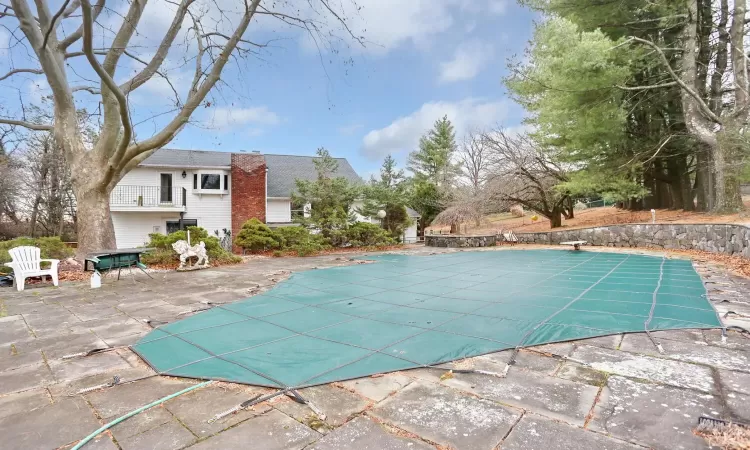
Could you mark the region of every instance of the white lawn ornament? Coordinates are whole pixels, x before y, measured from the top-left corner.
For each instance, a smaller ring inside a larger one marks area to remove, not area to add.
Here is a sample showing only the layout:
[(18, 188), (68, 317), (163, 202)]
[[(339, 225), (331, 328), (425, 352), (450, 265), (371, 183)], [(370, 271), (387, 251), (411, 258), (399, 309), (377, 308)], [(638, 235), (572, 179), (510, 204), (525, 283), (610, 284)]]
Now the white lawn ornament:
[[(16, 285), (17, 291), (24, 291), (25, 278), (39, 276), (43, 277), (49, 275), (52, 279), (54, 286), (59, 286), (58, 275), (58, 268), (59, 260), (53, 259), (41, 259), (41, 252), (39, 248), (31, 246), (23, 246), (10, 249), (9, 252), (12, 262), (4, 264), (13, 269), (13, 274)], [(48, 269), (41, 269), (41, 262), (49, 262), (52, 266)]]
[[(204, 268), (208, 267), (209, 260), (206, 251), (204, 242), (202, 241), (198, 244), (194, 246), (190, 246), (186, 240), (180, 240), (172, 244), (172, 248), (179, 254), (180, 262), (179, 270), (183, 270)], [(186, 267), (186, 259), (196, 256), (197, 260), (194, 265)]]

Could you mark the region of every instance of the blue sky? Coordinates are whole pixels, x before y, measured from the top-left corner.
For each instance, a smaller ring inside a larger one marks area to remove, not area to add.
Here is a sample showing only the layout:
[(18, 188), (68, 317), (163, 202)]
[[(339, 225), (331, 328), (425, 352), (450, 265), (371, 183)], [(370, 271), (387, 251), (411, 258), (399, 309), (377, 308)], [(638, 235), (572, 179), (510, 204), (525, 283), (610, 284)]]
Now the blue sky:
[[(322, 145), (334, 155), (348, 158), (362, 176), (375, 172), (386, 154), (392, 153), (401, 163), (435, 120), (446, 113), (456, 125), (458, 137), (470, 128), (496, 125), (518, 126), (524, 112), (507, 97), (502, 83), (508, 57), (521, 54), (532, 33), (533, 13), (509, 0), (356, 0), (361, 9), (349, 16), (352, 27), (368, 41), (364, 47), (352, 41), (337, 46), (339, 52), (317, 51), (307, 36), (263, 20), (251, 25), (249, 35), (260, 40), (270, 37), (284, 37), (262, 52), (261, 57), (244, 60), (225, 69), (222, 86), (210, 96), (211, 105), (197, 110), (191, 124), (184, 128), (169, 147), (229, 151), (258, 150), (264, 153), (311, 154)], [(168, 111), (174, 101), (170, 86), (158, 78), (140, 88), (130, 100), (139, 138), (151, 135), (170, 115), (147, 119), (153, 115)], [(40, 104), (49, 90), (42, 76), (22, 75), (0, 82), (0, 100), (8, 117), (20, 112), (19, 96), (26, 104)], [(168, 2), (150, 4), (133, 45), (147, 57), (171, 19)], [(165, 67), (179, 93), (189, 81), (193, 70), (176, 51), (171, 51)], [(33, 66), (33, 62), (17, 47), (0, 51), (0, 68)], [(87, 68), (81, 59), (72, 61), (69, 75), (75, 84), (86, 84)], [(122, 61), (117, 80), (122, 81), (138, 67), (133, 61)], [(95, 110), (96, 97), (80, 92), (79, 105)], [(117, 24), (117, 14), (113, 13), (99, 19), (104, 26)], [(7, 31), (0, 29), (0, 48), (13, 43)], [(76, 19), (69, 19), (61, 30), (73, 29)]]

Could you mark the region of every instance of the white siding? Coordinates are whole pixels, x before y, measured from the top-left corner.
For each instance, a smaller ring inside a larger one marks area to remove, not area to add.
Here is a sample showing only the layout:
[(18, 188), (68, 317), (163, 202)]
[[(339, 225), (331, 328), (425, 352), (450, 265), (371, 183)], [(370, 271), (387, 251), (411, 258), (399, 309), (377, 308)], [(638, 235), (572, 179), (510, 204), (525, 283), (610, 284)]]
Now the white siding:
[(291, 222), (291, 203), (289, 199), (267, 199), (267, 216), (266, 221), (269, 223), (287, 223)]
[(167, 220), (178, 220), (180, 215), (176, 213), (142, 212), (112, 212), (112, 218), (115, 230), (116, 239), (118, 248), (129, 248), (143, 246), (149, 241), (148, 235), (156, 231), (153, 227), (158, 227), (158, 232), (162, 233), (166, 233), (166, 224)]
[(373, 218), (365, 217), (361, 215), (357, 212), (358, 209), (363, 207), (363, 201), (356, 201), (352, 203), (351, 210), (354, 215), (357, 222), (366, 222), (370, 223), (379, 224), (380, 222), (378, 218)]
[[(182, 169), (164, 169), (139, 167), (126, 174), (118, 184), (123, 185), (152, 186), (160, 186), (160, 173), (172, 173), (173, 187), (186, 189), (186, 211), (183, 218), (197, 220), (197, 224), (213, 235), (215, 230), (231, 229), (231, 189), (221, 194), (199, 194), (193, 192), (193, 174), (199, 171), (186, 169), (186, 177), (182, 178)], [(118, 248), (125, 248), (141, 244), (148, 239), (148, 233), (153, 232), (153, 226), (160, 226), (161, 233), (166, 233), (166, 220), (178, 220), (180, 214), (153, 212), (112, 212)], [(231, 175), (229, 170), (201, 170), (201, 172), (220, 172), (223, 180), (223, 175), (229, 175), (229, 186), (231, 187)]]
[(404, 232), (404, 243), (413, 243), (417, 242), (417, 228), (416, 219), (411, 219), (414, 221), (413, 224), (408, 227)]

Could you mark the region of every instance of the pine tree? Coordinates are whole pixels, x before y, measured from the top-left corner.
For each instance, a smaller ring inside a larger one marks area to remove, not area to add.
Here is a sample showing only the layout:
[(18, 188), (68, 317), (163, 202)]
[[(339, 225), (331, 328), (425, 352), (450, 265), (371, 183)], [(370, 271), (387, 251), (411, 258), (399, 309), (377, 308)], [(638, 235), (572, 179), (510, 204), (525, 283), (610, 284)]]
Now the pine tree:
[(414, 173), (416, 181), (429, 181), (439, 186), (446, 186), (452, 181), (456, 173), (456, 168), (452, 158), (457, 148), (454, 128), (448, 117), (444, 116), (436, 121), (432, 129), (420, 139), (419, 149), (409, 155), (408, 169)]
[(398, 169), (396, 160), (389, 154), (384, 160), (380, 170), (380, 178), (371, 177), (369, 184), (364, 189), (364, 202), (358, 213), (366, 217), (375, 217), (380, 210), (384, 210), (386, 214), (385, 218), (381, 221), (382, 227), (387, 230), (393, 237), (398, 238), (402, 235), (404, 230), (411, 222), (406, 210), (406, 204), (408, 199), (406, 178), (403, 169)]
[(337, 176), (338, 163), (325, 148), (320, 148), (316, 151), (318, 156), (314, 161), (317, 176), (316, 181), (296, 180), (296, 192), (292, 196), (292, 204), (310, 205), (309, 216), (296, 220), (310, 230), (317, 230), (334, 245), (338, 245), (342, 237), (342, 233), (353, 220), (350, 210), (351, 206), (358, 194), (358, 188), (354, 186), (344, 177)]
[(410, 201), (410, 206), (420, 213), (422, 229), (430, 224), (432, 220), (443, 208), (448, 201), (447, 192), (458, 172), (458, 167), (452, 160), (457, 148), (454, 128), (448, 117), (444, 116), (436, 121), (432, 129), (420, 139), (418, 150), (412, 152), (409, 156), (408, 169), (414, 174), (412, 194)]

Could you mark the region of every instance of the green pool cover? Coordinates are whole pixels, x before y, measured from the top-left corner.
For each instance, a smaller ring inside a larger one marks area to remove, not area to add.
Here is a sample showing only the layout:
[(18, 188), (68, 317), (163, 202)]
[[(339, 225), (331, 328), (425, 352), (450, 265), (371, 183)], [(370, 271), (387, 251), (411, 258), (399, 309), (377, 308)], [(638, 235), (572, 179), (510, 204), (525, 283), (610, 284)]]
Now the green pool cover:
[(626, 332), (690, 328), (713, 328), (722, 326), (690, 261), (646, 256), (599, 252), (542, 250), (462, 252), (432, 256), (381, 255), (368, 258), (378, 262), (297, 273), (267, 292), (238, 302), (218, 306), (189, 318), (157, 328), (132, 347), (159, 373), (175, 376), (221, 380), (283, 388), (303, 387), (392, 371), (426, 366), (507, 349)]

